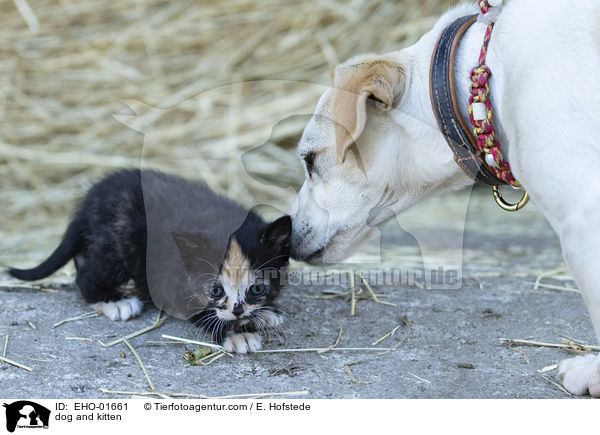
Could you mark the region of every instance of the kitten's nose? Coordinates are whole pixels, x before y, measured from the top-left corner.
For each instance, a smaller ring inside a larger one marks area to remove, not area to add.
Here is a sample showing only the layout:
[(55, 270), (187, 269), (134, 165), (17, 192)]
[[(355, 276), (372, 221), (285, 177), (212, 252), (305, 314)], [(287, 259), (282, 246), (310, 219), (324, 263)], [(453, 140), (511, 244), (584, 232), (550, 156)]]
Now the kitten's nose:
[(233, 314), (239, 317), (243, 312), (243, 304), (238, 302), (238, 303), (235, 304), (232, 311)]

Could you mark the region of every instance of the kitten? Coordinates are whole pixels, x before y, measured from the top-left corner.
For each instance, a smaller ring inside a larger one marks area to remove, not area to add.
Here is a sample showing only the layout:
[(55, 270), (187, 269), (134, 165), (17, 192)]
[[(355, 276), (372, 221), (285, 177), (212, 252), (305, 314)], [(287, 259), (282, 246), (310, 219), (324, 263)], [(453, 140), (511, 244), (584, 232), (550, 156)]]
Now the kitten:
[[(267, 225), (254, 211), (248, 211), (235, 202), (211, 191), (206, 185), (156, 171), (133, 169), (113, 173), (91, 187), (76, 211), (61, 242), (48, 259), (32, 269), (9, 268), (8, 273), (21, 280), (37, 280), (50, 275), (74, 258), (76, 269), (76, 282), (86, 302), (113, 320), (126, 320), (141, 313), (144, 300), (152, 300), (156, 306), (177, 317), (186, 318), (209, 333), (213, 339), (230, 351), (242, 353), (256, 351), (261, 347), (261, 333), (278, 327), (282, 322), (282, 313), (273, 303), (281, 288), (283, 273), (289, 262), (290, 250), (291, 219), (286, 215)], [(120, 287), (132, 279), (137, 291), (135, 296), (126, 296)]]

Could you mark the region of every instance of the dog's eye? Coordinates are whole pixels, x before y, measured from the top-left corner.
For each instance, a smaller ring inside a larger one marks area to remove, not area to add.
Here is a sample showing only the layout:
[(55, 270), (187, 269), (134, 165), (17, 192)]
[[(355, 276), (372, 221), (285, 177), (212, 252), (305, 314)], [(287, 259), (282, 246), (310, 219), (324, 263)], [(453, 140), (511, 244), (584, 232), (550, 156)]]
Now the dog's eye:
[(378, 98), (371, 94), (368, 98), (370, 100), (375, 102), (377, 107), (384, 110), (389, 108), (388, 104), (387, 104), (382, 100)]
[(386, 104), (380, 99), (371, 94), (368, 98), (369, 99), (375, 102), (385, 106)]
[(219, 299), (224, 296), (224, 294), (225, 292), (223, 287), (219, 285), (215, 285), (211, 290), (210, 294), (213, 299)]
[(304, 159), (309, 176), (311, 175), (314, 170), (314, 164), (315, 158), (316, 156), (314, 152), (310, 152), (305, 155), (304, 154)]
[(249, 289), (250, 295), (251, 295), (255, 297), (260, 297), (266, 294), (267, 290), (266, 286), (263, 284), (253, 284)]

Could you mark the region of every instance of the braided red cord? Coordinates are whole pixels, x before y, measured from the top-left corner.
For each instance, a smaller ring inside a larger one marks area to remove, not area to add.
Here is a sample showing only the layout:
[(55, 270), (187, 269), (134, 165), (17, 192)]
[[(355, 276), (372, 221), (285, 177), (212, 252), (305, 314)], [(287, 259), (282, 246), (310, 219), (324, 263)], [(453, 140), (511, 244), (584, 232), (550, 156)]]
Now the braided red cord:
[[(490, 90), (488, 82), (491, 76), (491, 71), (485, 64), (485, 59), (494, 24), (492, 21), (487, 27), (477, 66), (471, 71), (471, 82), (469, 104), (469, 117), (471, 122), (474, 127), (474, 133), (477, 139), (477, 145), (481, 151), (493, 158), (493, 164), (486, 158), (490, 168), (500, 180), (515, 187), (520, 187), (520, 185), (516, 180), (512, 174), (509, 163), (504, 160), (500, 151), (500, 145), (492, 122), (493, 118), (493, 113), (492, 104), (489, 96)], [(473, 103), (484, 103), (486, 111), (486, 118), (482, 120), (475, 120), (473, 116)], [(480, 9), (483, 15), (489, 11), (490, 6), (488, 0), (479, 0)]]
[(487, 0), (479, 0), (479, 6), (482, 13), (484, 14), (488, 12), (490, 6)]

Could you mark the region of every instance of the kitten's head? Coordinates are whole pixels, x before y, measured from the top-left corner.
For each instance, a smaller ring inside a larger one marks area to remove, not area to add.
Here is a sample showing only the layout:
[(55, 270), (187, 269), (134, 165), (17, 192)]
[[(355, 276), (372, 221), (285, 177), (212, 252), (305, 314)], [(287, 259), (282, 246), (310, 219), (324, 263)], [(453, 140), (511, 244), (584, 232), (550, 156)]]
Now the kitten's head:
[[(279, 325), (282, 320), (280, 312), (273, 304), (282, 286), (283, 274), (289, 262), (290, 252), (290, 240), (292, 227), (291, 218), (286, 215), (267, 225), (256, 214), (250, 213), (242, 225), (230, 237), (227, 248), (218, 272), (210, 288), (208, 304), (202, 312), (193, 316), (191, 320), (199, 326), (210, 329), (245, 331), (273, 328)], [(187, 262), (182, 249), (182, 241), (176, 238), (184, 263), (188, 269), (193, 266), (194, 259), (191, 255)], [(186, 244), (190, 245), (188, 236)]]
[(268, 315), (259, 309), (271, 306), (274, 300), (278, 295), (282, 285), (282, 273), (288, 264), (290, 255), (291, 220), (290, 216), (285, 216), (267, 225), (248, 219), (244, 223), (230, 238), (225, 256), (217, 277), (210, 291), (210, 305), (214, 306), (216, 315), (219, 319), (241, 325), (248, 323), (255, 317)]

